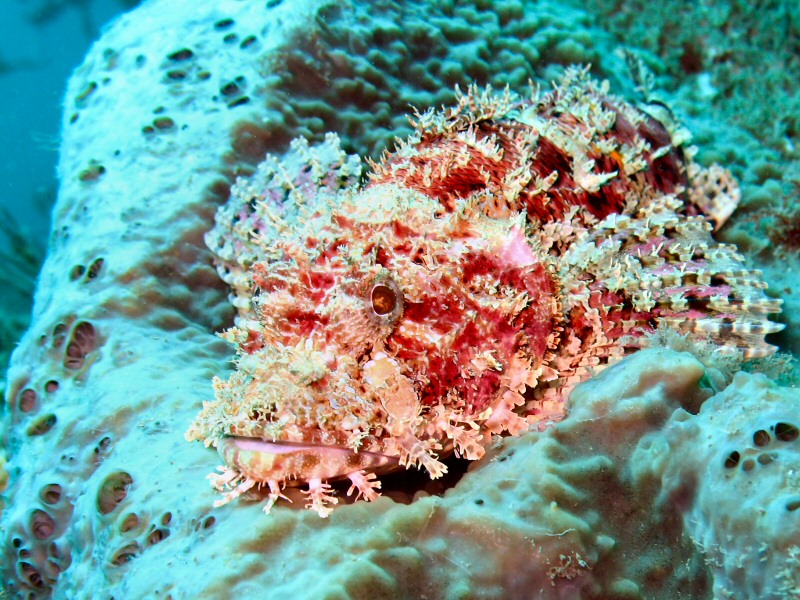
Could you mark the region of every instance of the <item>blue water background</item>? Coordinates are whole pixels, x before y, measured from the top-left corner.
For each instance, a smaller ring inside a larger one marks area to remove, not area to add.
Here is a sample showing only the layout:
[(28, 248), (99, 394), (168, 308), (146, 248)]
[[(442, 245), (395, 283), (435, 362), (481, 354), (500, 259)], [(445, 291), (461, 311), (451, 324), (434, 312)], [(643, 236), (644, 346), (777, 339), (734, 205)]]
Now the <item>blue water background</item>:
[[(28, 318), (35, 271), (25, 278), (11, 263), (25, 262), (19, 250), (20, 238), (27, 244), (32, 255), (43, 256), (46, 249), (50, 225), (50, 215), (57, 191), (56, 171), (64, 90), (70, 74), (82, 61), (91, 43), (99, 37), (102, 27), (119, 14), (138, 4), (138, 0), (0, 0), (0, 138), (0, 259), (5, 265), (0, 280), (0, 310), (4, 323), (3, 332), (19, 332), (19, 321)], [(14, 343), (8, 335), (0, 335), (0, 345)], [(20, 236), (15, 240), (9, 237), (6, 226)], [(9, 350), (0, 346), (0, 356)]]

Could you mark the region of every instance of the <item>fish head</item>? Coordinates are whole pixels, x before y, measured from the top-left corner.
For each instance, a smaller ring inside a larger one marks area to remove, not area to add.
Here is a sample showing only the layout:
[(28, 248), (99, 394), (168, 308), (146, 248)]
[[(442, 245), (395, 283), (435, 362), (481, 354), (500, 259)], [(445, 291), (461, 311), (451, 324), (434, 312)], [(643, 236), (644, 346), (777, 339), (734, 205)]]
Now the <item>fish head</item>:
[(263, 253), (268, 257), (252, 265), (255, 318), (224, 334), (239, 346), (237, 369), (228, 381), (216, 380), (217, 401), (212, 403), (217, 436), (234, 436), (321, 447), (349, 448), (355, 454), (392, 456), (398, 465), (422, 465), (435, 477), (444, 472), (438, 456), (452, 449), (468, 458), (479, 458), (492, 433), (525, 429), (527, 423), (513, 411), (524, 402), (524, 392), (542, 377), (547, 349), (553, 345), (558, 309), (556, 286), (547, 257), (530, 244), (524, 217), (491, 219), (471, 201), (446, 205), (420, 192), (388, 184), (367, 186), (311, 214)]

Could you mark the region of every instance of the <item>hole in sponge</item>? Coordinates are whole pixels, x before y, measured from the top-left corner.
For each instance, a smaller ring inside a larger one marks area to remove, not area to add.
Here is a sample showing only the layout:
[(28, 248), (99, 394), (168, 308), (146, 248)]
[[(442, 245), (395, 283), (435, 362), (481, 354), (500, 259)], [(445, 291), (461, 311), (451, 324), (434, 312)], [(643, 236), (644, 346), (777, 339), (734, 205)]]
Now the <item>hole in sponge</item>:
[(757, 430), (753, 435), (753, 439), (755, 446), (762, 447), (768, 445), (770, 441), (770, 437), (768, 432), (764, 430)]
[(40, 417), (31, 424), (26, 431), (27, 435), (34, 436), (43, 435), (50, 431), (57, 421), (55, 414), (48, 414)]
[(83, 321), (77, 324), (73, 329), (70, 341), (67, 347), (66, 354), (64, 361), (64, 366), (69, 369), (77, 370), (84, 366), (86, 355), (95, 348), (96, 338), (96, 334), (95, 329), (91, 323)]
[(37, 509), (32, 512), (31, 517), (30, 529), (32, 534), (37, 540), (44, 540), (50, 538), (55, 532), (56, 524), (52, 517), (44, 511)]
[(733, 468), (737, 466), (739, 462), (740, 458), (740, 453), (736, 451), (732, 451), (727, 457), (724, 464), (725, 468)]
[(26, 413), (33, 411), (35, 407), (37, 398), (36, 392), (33, 389), (27, 388), (22, 390), (19, 396), (18, 405), (20, 411)]
[(56, 542), (52, 542), (48, 547), (48, 551), (49, 555), (53, 558), (58, 559), (62, 558), (62, 554)]
[(165, 539), (169, 536), (169, 530), (165, 529), (156, 529), (151, 532), (147, 539), (149, 545), (154, 545)]
[(52, 333), (52, 348), (59, 348), (64, 342), (66, 335), (67, 324), (62, 323), (57, 323), (54, 327)]
[(136, 529), (139, 525), (140, 521), (138, 515), (134, 513), (129, 513), (131, 514), (126, 515), (122, 522), (120, 526), (120, 532), (123, 533)]
[(130, 474), (121, 471), (108, 476), (102, 484), (98, 493), (97, 502), (98, 509), (101, 514), (106, 515), (110, 513), (126, 498), (129, 488), (132, 484), (133, 480)]
[(53, 580), (57, 579), (61, 571), (60, 566), (55, 561), (51, 560), (47, 560), (44, 564), (44, 571), (49, 580)]
[(176, 62), (180, 62), (191, 59), (194, 55), (192, 51), (187, 48), (183, 48), (168, 55), (168, 59)]
[(62, 486), (56, 483), (45, 485), (41, 490), (40, 495), (41, 499), (47, 504), (52, 505), (56, 504), (60, 501), (63, 491)]
[(76, 265), (70, 270), (70, 274), (69, 276), (71, 281), (75, 281), (83, 276), (85, 272), (85, 267), (82, 265)]
[(94, 450), (95, 454), (102, 454), (107, 452), (111, 445), (111, 437), (106, 436), (99, 440)]
[(775, 434), (778, 440), (785, 442), (795, 441), (798, 437), (799, 432), (797, 426), (784, 422), (780, 422), (775, 425)]
[(137, 543), (134, 542), (125, 546), (116, 553), (110, 562), (117, 567), (125, 564), (133, 559), (139, 551), (139, 547)]
[(796, 510), (800, 509), (800, 497), (795, 497), (787, 501), (786, 506), (786, 510), (790, 512), (796, 511)]
[(104, 258), (98, 258), (91, 263), (86, 274), (86, 280), (95, 279), (99, 274), (104, 262)]
[(41, 575), (38, 570), (34, 568), (31, 564), (24, 562), (19, 564), (23, 575), (28, 581), (31, 586), (36, 589), (44, 589), (44, 583)]
[(776, 455), (769, 453), (761, 453), (757, 458), (758, 463), (762, 465), (767, 465), (771, 463), (776, 457)]

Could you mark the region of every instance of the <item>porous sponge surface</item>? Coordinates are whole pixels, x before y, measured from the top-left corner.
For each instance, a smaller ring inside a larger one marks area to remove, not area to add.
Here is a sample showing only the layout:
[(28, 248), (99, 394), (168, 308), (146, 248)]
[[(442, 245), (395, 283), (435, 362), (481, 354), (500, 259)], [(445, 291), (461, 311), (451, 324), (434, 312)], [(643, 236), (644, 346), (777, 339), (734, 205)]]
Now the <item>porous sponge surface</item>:
[(678, 517), (656, 515), (649, 509), (660, 487), (631, 485), (628, 456), (639, 437), (660, 426), (684, 399), (702, 395), (702, 365), (685, 355), (643, 353), (576, 392), (575, 415), (583, 404), (589, 412), (549, 432), (502, 442), (442, 497), (423, 494), (410, 505), (391, 498), (339, 507), (326, 522), (309, 512), (277, 507), (267, 519), (254, 502), (213, 509), (215, 495), (204, 476), (218, 460), (213, 451), (183, 441), (183, 432), (203, 401), (211, 398), (210, 378), (224, 373), (230, 349), (213, 335), (234, 317), (202, 239), (236, 175), (250, 173), (267, 151), (281, 152), (296, 135), (319, 141), (327, 131), (338, 131), (348, 151), (373, 156), (397, 135), (405, 136), (408, 104), (425, 107), (452, 102), (453, 84), (490, 83), (522, 89), (530, 76), (549, 78), (550, 66), (592, 61), (601, 75), (620, 69), (609, 39), (584, 11), (557, 4), (522, 2), (339, 3), (152, 0), (110, 27), (72, 78), (66, 95), (59, 195), (50, 250), (37, 292), (33, 324), (13, 356), (1, 428), (10, 480), (2, 520), (2, 576), (10, 594), (20, 597), (223, 598), (249, 593), (257, 597), (338, 598), (458, 598), (539, 597), (676, 598), (686, 588), (694, 598), (710, 596), (711, 577)]
[(633, 458), (638, 478), (660, 477), (663, 486), (660, 496), (661, 504), (669, 509), (681, 507), (687, 533), (703, 552), (714, 577), (714, 595), (719, 598), (799, 598), (800, 592), (800, 474), (796, 468), (800, 459), (800, 399), (796, 390), (778, 387), (762, 375), (738, 373), (727, 388), (703, 404), (698, 416), (676, 412), (663, 430), (643, 439)]

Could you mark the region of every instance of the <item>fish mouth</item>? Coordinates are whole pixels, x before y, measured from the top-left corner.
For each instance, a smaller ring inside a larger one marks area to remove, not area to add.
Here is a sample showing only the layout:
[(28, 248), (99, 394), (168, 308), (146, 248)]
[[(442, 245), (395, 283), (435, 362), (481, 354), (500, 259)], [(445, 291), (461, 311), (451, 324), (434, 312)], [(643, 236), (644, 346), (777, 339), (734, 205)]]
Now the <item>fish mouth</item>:
[(380, 474), (398, 470), (400, 466), (398, 457), (370, 451), (356, 451), (348, 447), (300, 442), (291, 442), (285, 441), (275, 442), (257, 438), (233, 436), (224, 436), (217, 444), (218, 452), (229, 468), (233, 468), (257, 481), (283, 481), (290, 485), (299, 485), (311, 479), (320, 479), (326, 481), (334, 481), (345, 478), (351, 473), (365, 471)]

